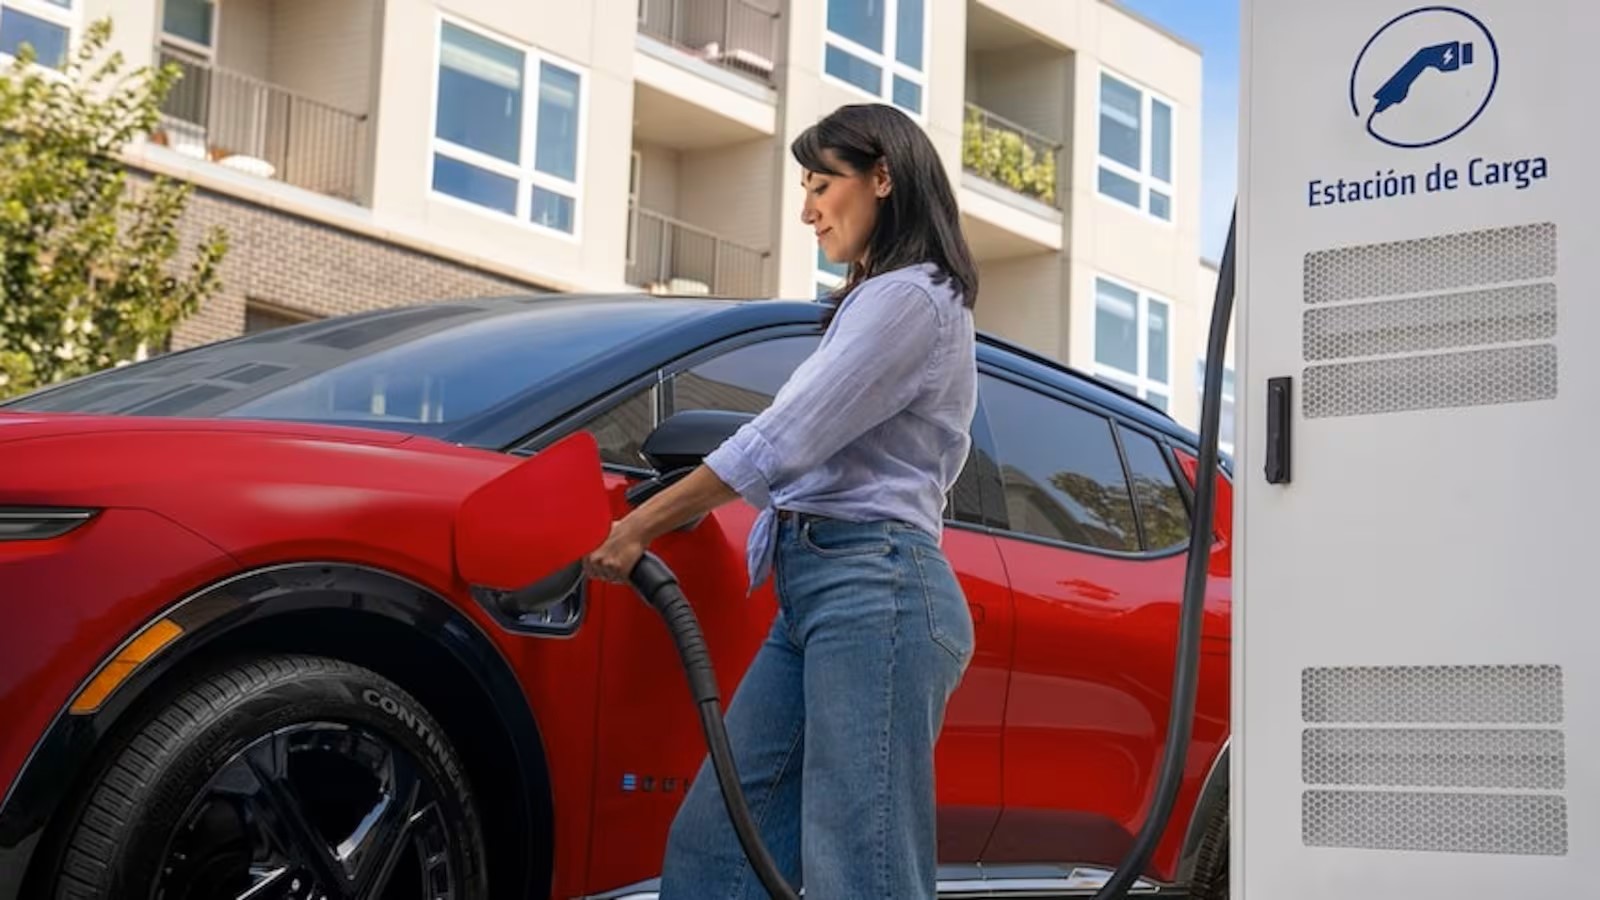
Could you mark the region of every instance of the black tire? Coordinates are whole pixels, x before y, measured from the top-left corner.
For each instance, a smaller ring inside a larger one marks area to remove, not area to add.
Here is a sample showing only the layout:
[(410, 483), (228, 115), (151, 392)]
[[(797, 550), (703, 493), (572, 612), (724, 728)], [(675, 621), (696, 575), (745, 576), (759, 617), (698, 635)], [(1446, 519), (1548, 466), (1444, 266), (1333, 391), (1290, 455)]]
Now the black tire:
[[(99, 771), (68, 833), (54, 889), (56, 900), (194, 900), (238, 896), (270, 879), (256, 896), (307, 898), (482, 898), (488, 896), (483, 832), (460, 758), (428, 710), (393, 683), (366, 669), (332, 659), (295, 655), (245, 659), (209, 670), (175, 687)], [(342, 840), (356, 845), (346, 859), (337, 858)]]
[(1190, 887), (1190, 896), (1195, 900), (1228, 900), (1230, 859), (1229, 843), (1230, 825), (1228, 812), (1226, 808), (1212, 817), (1198, 849), (1193, 880)]

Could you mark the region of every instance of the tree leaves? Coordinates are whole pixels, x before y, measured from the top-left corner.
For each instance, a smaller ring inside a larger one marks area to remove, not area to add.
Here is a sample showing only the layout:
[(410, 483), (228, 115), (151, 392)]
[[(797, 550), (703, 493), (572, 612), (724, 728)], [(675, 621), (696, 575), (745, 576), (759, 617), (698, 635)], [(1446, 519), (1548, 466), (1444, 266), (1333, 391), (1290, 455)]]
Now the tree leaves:
[(98, 61), (112, 30), (108, 20), (89, 25), (78, 48), (60, 71), (36, 65), (28, 47), (0, 77), (0, 351), (0, 398), (125, 362), (164, 347), (174, 327), (220, 288), (219, 266), (228, 246), (225, 231), (214, 228), (201, 240), (188, 267), (178, 264), (180, 223), (192, 186), (157, 176), (148, 183), (132, 182), (117, 153), (128, 144), (160, 126), (160, 105), (180, 73), (176, 66), (127, 72), (120, 52)]

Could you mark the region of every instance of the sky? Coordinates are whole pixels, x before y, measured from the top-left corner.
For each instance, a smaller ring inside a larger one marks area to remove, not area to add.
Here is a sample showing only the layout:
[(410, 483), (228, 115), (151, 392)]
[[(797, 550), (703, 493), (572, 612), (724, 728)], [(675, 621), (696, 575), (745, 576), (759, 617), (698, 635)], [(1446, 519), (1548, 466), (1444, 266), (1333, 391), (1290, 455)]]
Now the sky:
[(1220, 261), (1236, 189), (1239, 78), (1239, 0), (1119, 0), (1120, 4), (1141, 14), (1201, 48), (1203, 55), (1202, 132), (1202, 187), (1201, 254), (1212, 261)]

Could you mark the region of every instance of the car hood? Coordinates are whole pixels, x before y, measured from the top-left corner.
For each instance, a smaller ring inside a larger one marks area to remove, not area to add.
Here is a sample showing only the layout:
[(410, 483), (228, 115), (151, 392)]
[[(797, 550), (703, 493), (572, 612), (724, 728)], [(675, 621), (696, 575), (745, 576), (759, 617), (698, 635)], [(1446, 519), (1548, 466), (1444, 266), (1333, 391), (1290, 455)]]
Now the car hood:
[(477, 488), (518, 463), (519, 457), (456, 445), (430, 438), (355, 428), (292, 423), (74, 416), (51, 414), (0, 415), (0, 505), (141, 509), (154, 512), (195, 532), (248, 567), (308, 559), (339, 560), (379, 566), (440, 588), (454, 580), (451, 553), (455, 517), (464, 499)]

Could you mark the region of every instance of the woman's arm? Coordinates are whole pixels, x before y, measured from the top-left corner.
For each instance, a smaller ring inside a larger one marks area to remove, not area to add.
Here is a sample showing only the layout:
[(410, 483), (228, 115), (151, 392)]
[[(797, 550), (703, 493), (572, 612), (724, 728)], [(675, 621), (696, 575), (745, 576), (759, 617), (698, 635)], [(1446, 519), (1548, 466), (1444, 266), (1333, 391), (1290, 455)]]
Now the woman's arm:
[(657, 494), (613, 525), (611, 534), (602, 545), (585, 559), (585, 571), (591, 577), (618, 583), (627, 581), (634, 566), (652, 540), (740, 496), (710, 469), (701, 465), (685, 477)]
[(773, 487), (819, 464), (850, 442), (914, 400), (937, 344), (938, 315), (932, 298), (917, 285), (891, 282), (864, 288), (837, 317), (833, 338), (806, 363), (809, 376), (792, 385), (787, 384), (770, 406), (711, 453), (695, 471), (614, 524), (608, 540), (585, 560), (590, 576), (613, 582), (625, 582), (646, 547), (657, 537), (741, 495), (757, 508), (768, 505)]
[(688, 475), (658, 493), (623, 519), (647, 544), (664, 534), (738, 497), (737, 493), (708, 468), (701, 464)]
[(907, 282), (891, 281), (865, 285), (839, 309), (831, 337), (812, 355), (767, 408), (706, 457), (704, 465), (756, 507), (768, 506), (772, 489), (823, 463), (848, 444), (913, 403), (920, 393), (939, 344), (940, 316), (933, 298), (920, 286)]

